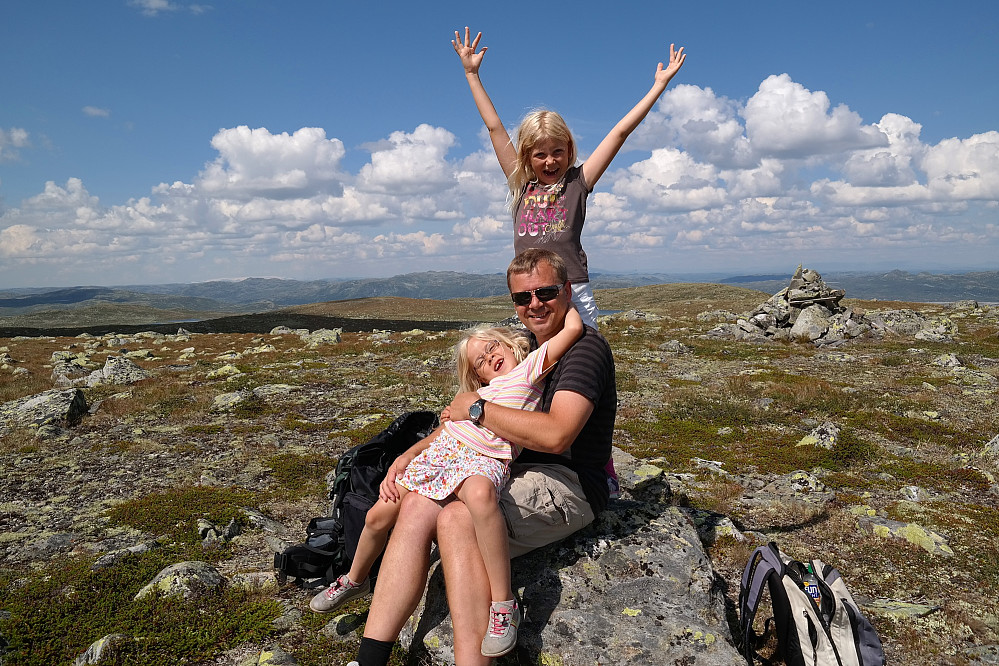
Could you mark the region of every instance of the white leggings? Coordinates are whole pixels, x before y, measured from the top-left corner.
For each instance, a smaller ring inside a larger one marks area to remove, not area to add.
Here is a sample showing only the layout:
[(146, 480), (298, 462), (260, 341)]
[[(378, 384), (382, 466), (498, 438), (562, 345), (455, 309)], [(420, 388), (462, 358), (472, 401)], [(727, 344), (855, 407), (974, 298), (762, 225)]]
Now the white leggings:
[(593, 293), (589, 283), (572, 283), (573, 300), (584, 324), (597, 330), (597, 320), (598, 309), (594, 299)]

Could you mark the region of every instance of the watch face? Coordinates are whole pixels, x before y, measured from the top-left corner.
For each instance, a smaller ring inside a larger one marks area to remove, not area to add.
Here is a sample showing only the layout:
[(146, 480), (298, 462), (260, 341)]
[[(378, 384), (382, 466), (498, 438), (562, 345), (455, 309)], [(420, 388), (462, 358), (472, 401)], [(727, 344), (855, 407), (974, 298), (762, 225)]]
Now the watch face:
[(483, 405), (481, 401), (475, 401), (469, 408), (469, 415), (472, 421), (478, 422), (482, 416), (483, 412)]

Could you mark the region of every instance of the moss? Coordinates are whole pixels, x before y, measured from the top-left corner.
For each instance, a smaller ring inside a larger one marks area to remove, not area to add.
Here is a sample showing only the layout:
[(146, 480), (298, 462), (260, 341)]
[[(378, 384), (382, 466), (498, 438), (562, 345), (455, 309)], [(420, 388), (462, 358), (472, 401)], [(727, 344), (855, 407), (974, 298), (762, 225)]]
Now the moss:
[(344, 437), (350, 439), (350, 446), (354, 446), (366, 442), (386, 428), (392, 421), (392, 417), (386, 415), (367, 424), (361, 427), (353, 429), (340, 431), (336, 433), (331, 433), (331, 436)]
[(13, 586), (10, 578), (0, 575), (0, 587), (6, 590), (4, 609), (10, 614), (0, 619), (0, 631), (9, 642), (11, 651), (3, 656), (8, 666), (46, 666), (70, 663), (93, 642), (111, 633), (125, 634), (138, 640), (109, 647), (100, 663), (112, 665), (174, 665), (180, 663), (204, 663), (241, 643), (260, 640), (272, 632), (272, 623), (280, 611), (278, 603), (232, 591), (194, 601), (151, 597), (138, 601), (132, 600), (137, 591), (180, 554), (174, 550), (164, 547), (143, 555), (129, 555), (107, 569), (91, 570), (92, 558), (67, 558), (47, 568), (45, 575), (35, 574)]
[(899, 457), (886, 459), (880, 466), (880, 470), (902, 481), (946, 492), (960, 490), (986, 494), (991, 486), (989, 480), (981, 471), (952, 463), (921, 460), (909, 457)]
[(281, 423), (281, 426), (285, 429), (294, 432), (308, 433), (321, 432), (331, 432), (335, 427), (330, 422), (319, 423), (311, 422), (303, 419), (300, 415), (293, 413), (287, 413)]
[(224, 431), (224, 427), (219, 424), (196, 424), (187, 426), (184, 429), (185, 434), (190, 434), (195, 435), (199, 434), (204, 435), (218, 434)]
[(888, 354), (880, 358), (880, 365), (887, 367), (899, 367), (907, 364), (907, 362), (904, 356), (896, 354)]
[[(357, 650), (356, 644), (339, 640), (319, 634), (311, 636), (304, 644), (289, 650), (299, 666), (339, 666), (348, 662), (355, 658)], [(408, 663), (408, 654), (396, 643), (389, 661), (389, 666), (401, 666)]]
[(328, 472), (335, 467), (335, 460), (310, 454), (283, 453), (271, 457), (266, 460), (266, 464), (271, 470), (271, 474), (280, 486), (285, 496), (290, 499), (302, 497), (314, 497), (323, 495), (326, 489), (325, 484), (325, 477)]
[(264, 400), (254, 395), (250, 395), (247, 399), (242, 401), (233, 408), (230, 412), (234, 417), (242, 419), (252, 419), (271, 414), (277, 413), (276, 408), (272, 406)]
[(254, 493), (235, 488), (201, 487), (186, 486), (144, 496), (112, 507), (106, 514), (112, 522), (133, 527), (156, 536), (165, 536), (180, 543), (195, 544), (200, 542), (197, 526), (197, 518), (204, 518), (216, 524), (226, 524), (234, 519), (242, 523), (247, 518), (240, 507), (256, 503)]
[[(901, 442), (911, 446), (923, 443), (931, 443), (941, 445), (955, 451), (976, 451), (989, 437), (972, 429), (957, 429), (944, 423), (883, 412), (862, 411), (847, 416), (848, 423), (872, 430), (896, 442)], [(929, 407), (921, 404), (907, 411), (926, 411)]]
[(639, 385), (636, 377), (634, 373), (627, 371), (617, 370), (615, 378), (616, 386), (617, 390), (624, 392), (631, 391), (633, 392), (639, 390)]

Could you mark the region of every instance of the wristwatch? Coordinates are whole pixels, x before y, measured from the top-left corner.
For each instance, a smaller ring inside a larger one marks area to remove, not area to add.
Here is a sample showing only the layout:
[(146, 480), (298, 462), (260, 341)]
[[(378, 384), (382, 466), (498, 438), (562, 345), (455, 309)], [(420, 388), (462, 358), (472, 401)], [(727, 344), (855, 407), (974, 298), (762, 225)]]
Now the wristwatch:
[(484, 406), (486, 403), (485, 399), (480, 398), (469, 406), (468, 411), (470, 420), (477, 425), (481, 425), (481, 421), (484, 416)]

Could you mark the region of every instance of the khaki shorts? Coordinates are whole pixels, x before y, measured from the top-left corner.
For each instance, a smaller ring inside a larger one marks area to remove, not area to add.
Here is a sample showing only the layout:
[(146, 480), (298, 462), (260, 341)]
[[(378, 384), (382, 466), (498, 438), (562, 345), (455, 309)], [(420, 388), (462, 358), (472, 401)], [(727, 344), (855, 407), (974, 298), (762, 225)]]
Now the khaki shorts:
[(576, 473), (562, 465), (542, 464), (511, 464), (511, 478), (500, 494), (500, 507), (507, 523), (511, 558), (557, 541), (577, 531), (594, 520), (594, 514), (585, 496)]

